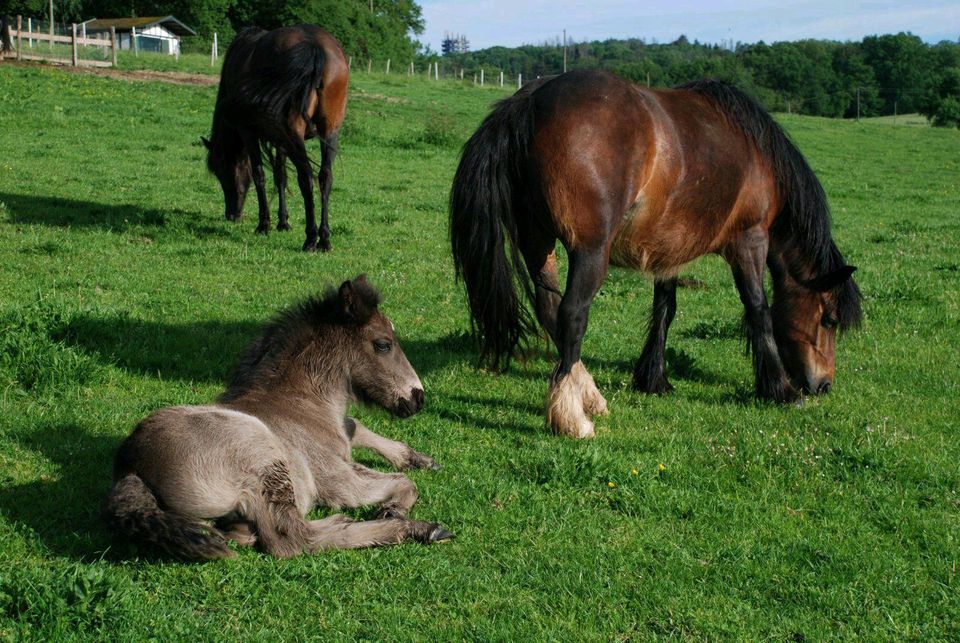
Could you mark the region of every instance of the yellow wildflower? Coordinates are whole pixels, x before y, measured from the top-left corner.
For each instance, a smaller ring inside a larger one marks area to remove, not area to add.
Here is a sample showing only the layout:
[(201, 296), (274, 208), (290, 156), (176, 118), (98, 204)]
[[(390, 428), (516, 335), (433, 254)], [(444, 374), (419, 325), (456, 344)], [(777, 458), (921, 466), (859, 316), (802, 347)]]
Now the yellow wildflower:
[(658, 466), (658, 470), (662, 472), (663, 471), (667, 468), (666, 467), (663, 463), (659, 463)]
[(612, 488), (616, 487), (616, 483), (612, 481), (608, 481), (608, 487)]
[(635, 475), (634, 476), (638, 475), (638, 470), (636, 469), (632, 469), (631, 471), (631, 475)]

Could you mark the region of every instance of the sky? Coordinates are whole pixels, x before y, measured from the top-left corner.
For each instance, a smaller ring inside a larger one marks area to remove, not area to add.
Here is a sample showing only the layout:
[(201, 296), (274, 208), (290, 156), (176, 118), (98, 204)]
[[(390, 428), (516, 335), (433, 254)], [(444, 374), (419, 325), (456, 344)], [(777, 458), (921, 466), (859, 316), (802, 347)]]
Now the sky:
[(793, 3), (768, 0), (713, 0), (584, 0), (577, 2), (562, 0), (419, 0), (426, 23), (425, 31), (417, 38), (438, 52), (445, 32), (466, 35), (473, 50), (499, 45), (511, 47), (523, 44), (536, 44), (561, 37), (565, 28), (569, 39), (577, 41), (635, 37), (663, 43), (673, 41), (681, 35), (707, 43), (774, 41), (806, 39), (859, 40), (868, 35), (909, 31), (929, 42), (960, 39), (960, 1), (914, 0), (853, 2), (842, 0), (813, 0)]

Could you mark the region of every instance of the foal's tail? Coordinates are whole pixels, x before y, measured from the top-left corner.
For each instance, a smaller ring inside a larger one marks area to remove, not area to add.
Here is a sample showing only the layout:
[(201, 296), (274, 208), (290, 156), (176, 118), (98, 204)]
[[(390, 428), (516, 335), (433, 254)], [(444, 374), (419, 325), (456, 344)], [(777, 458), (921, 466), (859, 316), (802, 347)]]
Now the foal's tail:
[(153, 493), (136, 473), (129, 473), (115, 481), (102, 505), (101, 516), (110, 531), (117, 535), (122, 535), (136, 542), (145, 543), (159, 547), (171, 555), (186, 560), (207, 560), (232, 556), (223, 536), (218, 530), (202, 522), (189, 519), (175, 512), (162, 509)]
[(536, 328), (518, 290), (532, 294), (530, 278), (517, 246), (518, 236), (514, 207), (524, 183), (524, 166), (533, 129), (530, 91), (523, 89), (513, 96), (499, 102), (464, 146), (450, 195), (450, 233), (456, 276), (464, 282), (468, 296), (472, 329), (480, 344), (482, 362), (488, 362), (495, 367), (506, 366), (516, 347)]

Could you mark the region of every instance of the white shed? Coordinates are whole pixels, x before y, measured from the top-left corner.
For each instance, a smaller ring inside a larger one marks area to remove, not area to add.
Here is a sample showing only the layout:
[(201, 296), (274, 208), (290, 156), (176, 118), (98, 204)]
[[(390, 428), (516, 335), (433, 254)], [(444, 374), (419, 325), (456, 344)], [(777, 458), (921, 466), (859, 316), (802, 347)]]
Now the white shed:
[(195, 36), (195, 32), (173, 16), (153, 17), (106, 19), (95, 19), (84, 22), (82, 26), (88, 38), (100, 38), (109, 39), (110, 28), (114, 27), (117, 36), (118, 46), (121, 50), (133, 49), (133, 37), (135, 32), (137, 48), (141, 51), (149, 51), (173, 55), (180, 53), (180, 37), (185, 36)]

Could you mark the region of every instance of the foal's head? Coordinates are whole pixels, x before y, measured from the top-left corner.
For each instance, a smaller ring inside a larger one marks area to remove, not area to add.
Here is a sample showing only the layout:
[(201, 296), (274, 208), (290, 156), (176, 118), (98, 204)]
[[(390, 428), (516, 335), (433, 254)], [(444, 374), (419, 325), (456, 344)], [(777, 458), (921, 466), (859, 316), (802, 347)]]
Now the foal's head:
[(215, 134), (211, 140), (201, 137), (203, 143), (207, 150), (207, 169), (216, 176), (220, 182), (224, 197), (226, 220), (237, 220), (241, 217), (245, 199), (251, 179), (251, 171), (249, 159), (244, 151), (242, 143), (238, 137), (219, 136)]
[(420, 381), (396, 339), (392, 322), (379, 309), (379, 295), (367, 282), (364, 275), (350, 281), (345, 281), (340, 287), (336, 295), (345, 330), (342, 349), (346, 355), (351, 389), (355, 398), (376, 403), (390, 410), (400, 417), (408, 417), (417, 413), (424, 405), (424, 392)]
[(773, 309), (773, 328), (778, 350), (788, 374), (796, 385), (810, 393), (820, 394), (829, 392), (834, 380), (835, 370), (835, 345), (837, 330), (845, 330), (860, 324), (860, 293), (852, 278), (855, 267), (845, 265), (829, 273), (801, 283), (788, 279), (778, 284)]
[(221, 397), (221, 401), (231, 401), (252, 392), (262, 397), (281, 396), (285, 393), (316, 395), (333, 402), (346, 403), (348, 398), (377, 403), (399, 416), (408, 417), (418, 412), (425, 402), (422, 384), (396, 340), (392, 323), (379, 309), (379, 296), (362, 275), (356, 279), (344, 282), (339, 289), (330, 288), (323, 297), (311, 298), (281, 313), (246, 350), (238, 362), (228, 389)]

